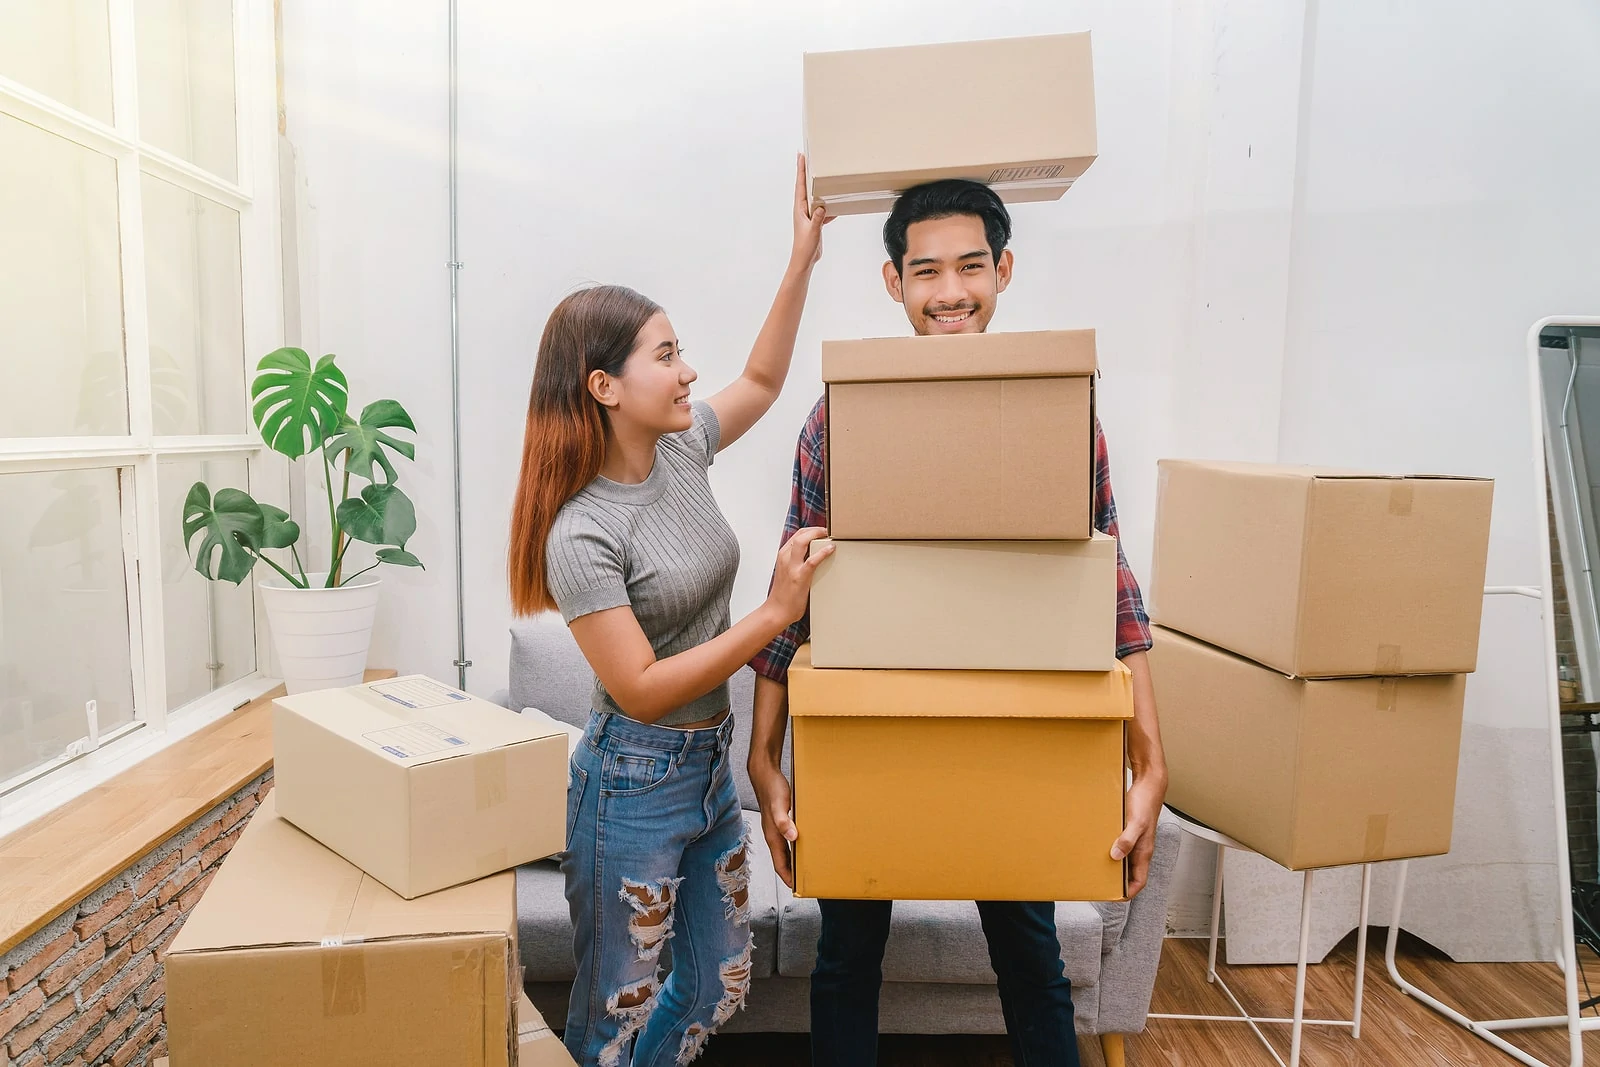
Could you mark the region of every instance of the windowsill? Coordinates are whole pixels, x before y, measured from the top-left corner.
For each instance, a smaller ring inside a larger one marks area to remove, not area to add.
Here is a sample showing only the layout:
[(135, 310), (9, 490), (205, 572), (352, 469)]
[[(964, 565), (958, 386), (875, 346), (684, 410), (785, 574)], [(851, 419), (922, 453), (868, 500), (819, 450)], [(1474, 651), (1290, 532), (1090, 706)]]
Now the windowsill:
[[(30, 795), (0, 821), (0, 901), (0, 955), (9, 950), (268, 769), (272, 763), (271, 700), (283, 691), (267, 680), (255, 679), (256, 698), (234, 710), (225, 703), (208, 717), (198, 713), (181, 716), (163, 733), (130, 738), (115, 751), (103, 750), (50, 776), (51, 791)], [(367, 671), (368, 679), (393, 676), (393, 671)], [(78, 776), (76, 783), (54, 779), (69, 775)]]

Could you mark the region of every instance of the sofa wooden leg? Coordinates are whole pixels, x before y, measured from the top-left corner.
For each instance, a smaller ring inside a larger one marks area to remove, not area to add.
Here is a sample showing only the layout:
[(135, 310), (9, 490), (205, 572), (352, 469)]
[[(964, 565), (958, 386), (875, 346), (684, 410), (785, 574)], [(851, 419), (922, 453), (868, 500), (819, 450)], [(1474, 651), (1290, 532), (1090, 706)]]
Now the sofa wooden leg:
[(1118, 1033), (1107, 1033), (1099, 1035), (1104, 1059), (1107, 1067), (1126, 1067), (1125, 1046), (1125, 1035)]

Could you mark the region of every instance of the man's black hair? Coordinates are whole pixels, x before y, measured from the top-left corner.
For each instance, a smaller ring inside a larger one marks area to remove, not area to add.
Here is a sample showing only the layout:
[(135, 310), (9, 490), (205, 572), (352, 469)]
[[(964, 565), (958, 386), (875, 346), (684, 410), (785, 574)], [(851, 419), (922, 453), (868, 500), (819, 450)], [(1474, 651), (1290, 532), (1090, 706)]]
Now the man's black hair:
[(997, 263), (1011, 236), (1011, 221), (1007, 209), (994, 191), (982, 183), (961, 179), (945, 179), (917, 186), (907, 190), (897, 199), (884, 225), (883, 238), (885, 249), (897, 272), (902, 272), (907, 248), (907, 230), (916, 222), (966, 215), (974, 216), (982, 220), (993, 260)]

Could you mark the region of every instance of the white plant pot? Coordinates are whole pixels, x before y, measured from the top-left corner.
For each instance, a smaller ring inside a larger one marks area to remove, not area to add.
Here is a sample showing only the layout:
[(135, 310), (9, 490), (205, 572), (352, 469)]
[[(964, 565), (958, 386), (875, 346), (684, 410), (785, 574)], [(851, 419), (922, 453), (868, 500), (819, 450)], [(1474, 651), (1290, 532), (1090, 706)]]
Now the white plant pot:
[(360, 684), (363, 680), (382, 579), (368, 575), (340, 588), (320, 588), (327, 572), (307, 574), (311, 588), (299, 589), (277, 575), (257, 579), (279, 664), (288, 694)]

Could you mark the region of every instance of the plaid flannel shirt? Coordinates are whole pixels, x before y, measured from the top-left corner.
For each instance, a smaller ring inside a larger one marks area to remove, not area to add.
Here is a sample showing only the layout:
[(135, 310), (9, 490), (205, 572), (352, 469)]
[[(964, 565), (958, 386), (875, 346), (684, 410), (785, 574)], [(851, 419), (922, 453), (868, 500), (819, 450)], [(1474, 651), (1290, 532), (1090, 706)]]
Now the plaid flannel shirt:
[[(782, 541), (786, 543), (800, 528), (828, 526), (825, 489), (824, 452), (826, 410), (824, 397), (814, 406), (799, 436), (792, 479), (792, 494)], [(1117, 658), (1121, 658), (1151, 648), (1152, 639), (1140, 589), (1118, 541)], [(1111, 485), (1107, 445), (1097, 417), (1094, 421), (1094, 453), (1095, 473), (1092, 506), (1093, 526), (1112, 537), (1119, 537), (1116, 508)], [(776, 637), (750, 664), (759, 675), (785, 683), (788, 669), (798, 648), (810, 638), (809, 613)]]

